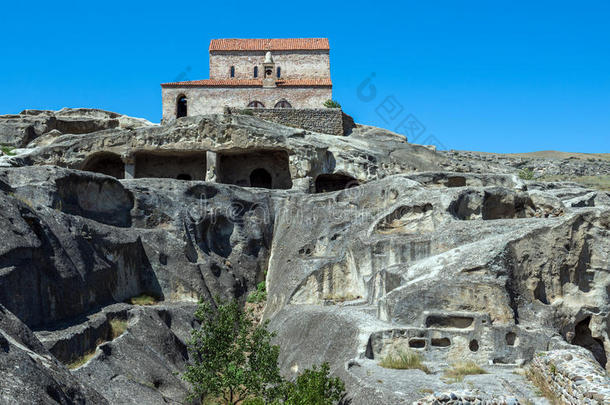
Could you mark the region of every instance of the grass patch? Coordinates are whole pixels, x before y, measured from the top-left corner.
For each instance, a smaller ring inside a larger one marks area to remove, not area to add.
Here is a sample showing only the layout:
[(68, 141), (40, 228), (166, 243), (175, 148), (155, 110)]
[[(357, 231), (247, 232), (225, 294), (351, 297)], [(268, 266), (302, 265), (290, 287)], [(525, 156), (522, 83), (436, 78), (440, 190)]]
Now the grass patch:
[(111, 319), (109, 323), (110, 323), (111, 335), (111, 339), (115, 339), (121, 335), (126, 331), (127, 327), (127, 322), (126, 320), (116, 319)]
[(87, 352), (80, 357), (71, 362), (65, 365), (70, 369), (75, 369), (83, 365), (89, 361), (95, 354), (95, 349), (92, 350), (88, 352)]
[(566, 181), (578, 183), (590, 188), (596, 189), (604, 191), (610, 191), (610, 175), (590, 176), (577, 176), (555, 175), (551, 175), (547, 176), (543, 176), (536, 179), (536, 180), (550, 182), (557, 182)]
[(397, 349), (388, 353), (383, 357), (379, 363), (380, 367), (395, 369), (418, 369), (424, 371), (425, 373), (429, 373), (429, 369), (423, 364), (423, 355), (408, 349)]
[(149, 305), (154, 305), (159, 301), (157, 298), (147, 294), (141, 294), (139, 295), (134, 297), (128, 298), (127, 303), (134, 305), (138, 305), (142, 306)]
[(252, 303), (259, 303), (265, 301), (266, 301), (267, 297), (266, 286), (264, 280), (257, 285), (257, 289), (248, 295), (247, 300), (247, 302)]
[(465, 361), (463, 362), (454, 363), (451, 368), (445, 371), (444, 376), (456, 382), (463, 380), (464, 376), (473, 375), (486, 374), (487, 372), (482, 368), (472, 361)]
[(0, 150), (1, 150), (3, 154), (10, 156), (14, 156), (17, 154), (14, 152), (14, 148), (9, 146), (3, 145), (1, 147), (0, 145)]
[(529, 368), (525, 374), (526, 378), (535, 386), (537, 390), (536, 394), (540, 396), (544, 396), (552, 405), (560, 405), (564, 403), (560, 399), (555, 392), (552, 391), (543, 377), (538, 373)]

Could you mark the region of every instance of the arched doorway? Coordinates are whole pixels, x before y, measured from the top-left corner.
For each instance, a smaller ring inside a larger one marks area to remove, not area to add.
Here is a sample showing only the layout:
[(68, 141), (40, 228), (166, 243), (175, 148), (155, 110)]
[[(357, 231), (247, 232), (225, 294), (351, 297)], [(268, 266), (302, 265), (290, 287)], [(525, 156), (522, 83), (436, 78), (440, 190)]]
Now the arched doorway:
[(250, 175), (250, 186), (253, 187), (272, 189), (272, 178), (268, 171), (261, 168), (259, 168), (252, 171)]
[(178, 98), (177, 105), (176, 114), (177, 118), (186, 117), (187, 115), (187, 100), (186, 96), (183, 95)]
[(119, 155), (108, 152), (101, 152), (88, 157), (83, 165), (81, 170), (105, 174), (120, 179), (124, 178), (125, 165)]
[(186, 174), (182, 173), (184, 174), (179, 174), (176, 178), (179, 180), (185, 180), (189, 181), (192, 180), (192, 176), (188, 174)]
[(251, 101), (247, 106), (247, 107), (252, 108), (264, 108), (264, 104), (262, 102), (255, 100), (253, 101)]
[(275, 104), (275, 108), (292, 108), (292, 105), (286, 100), (280, 100)]

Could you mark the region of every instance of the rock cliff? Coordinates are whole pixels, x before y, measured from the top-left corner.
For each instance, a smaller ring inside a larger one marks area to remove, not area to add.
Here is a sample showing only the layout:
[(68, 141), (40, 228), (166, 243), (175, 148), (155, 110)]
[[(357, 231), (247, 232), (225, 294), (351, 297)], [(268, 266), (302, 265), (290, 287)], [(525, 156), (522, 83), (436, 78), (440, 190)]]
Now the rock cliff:
[[(0, 358), (0, 400), (4, 403), (183, 403), (189, 387), (178, 377), (188, 359), (186, 346), (197, 300), (215, 297), (244, 299), (259, 282), (266, 281), (268, 295), (264, 315), (277, 335), (282, 372), (288, 377), (325, 360), (346, 383), (351, 404), (431, 403), (436, 400), (545, 402), (521, 370), (532, 370), (566, 401), (577, 400), (602, 403), (610, 398), (607, 377), (599, 370), (607, 369), (610, 277), (610, 194), (574, 183), (521, 180), (511, 159), (486, 159), (467, 153), (436, 152), (383, 129), (358, 125), (349, 136), (326, 135), (266, 122), (242, 114), (190, 117), (159, 126), (113, 113), (73, 108), (56, 112), (27, 110), (18, 115), (0, 117), (0, 141), (17, 149), (0, 158)], [(428, 370), (381, 368), (380, 360), (398, 349), (418, 352)], [(257, 160), (268, 162), (273, 188), (244, 187), (240, 172)], [(445, 376), (454, 363), (466, 360), (476, 363), (486, 372), (452, 381)], [(607, 174), (604, 161), (572, 160), (565, 171)], [(176, 180), (176, 166), (194, 168), (204, 180)], [(591, 372), (572, 374), (564, 363), (570, 356), (590, 366)], [(598, 389), (571, 389), (589, 375), (600, 381)], [(118, 159), (91, 166), (92, 159), (111, 155)], [(138, 305), (138, 296), (150, 297), (153, 305)], [(153, 171), (150, 156), (158, 157), (161, 166)], [(113, 161), (122, 165), (112, 172), (104, 171)], [(563, 370), (559, 377), (549, 371), (555, 365)]]

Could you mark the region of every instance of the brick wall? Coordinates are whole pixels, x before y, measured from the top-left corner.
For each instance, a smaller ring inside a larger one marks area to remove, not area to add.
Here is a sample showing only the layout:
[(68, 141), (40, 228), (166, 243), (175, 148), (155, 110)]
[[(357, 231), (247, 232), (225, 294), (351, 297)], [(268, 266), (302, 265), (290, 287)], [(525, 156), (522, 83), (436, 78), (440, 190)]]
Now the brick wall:
[(230, 108), (230, 113), (235, 114), (244, 113), (265, 120), (288, 126), (305, 129), (311, 131), (335, 135), (344, 135), (342, 110), (338, 108), (289, 109), (261, 108)]
[(538, 382), (544, 384), (557, 397), (565, 404), (605, 404), (610, 403), (610, 380), (605, 371), (585, 349), (571, 350), (567, 349), (539, 353), (531, 363), (530, 371)]
[[(330, 70), (329, 51), (317, 50), (319, 51), (311, 51), (303, 50), (301, 51), (276, 51), (272, 52), (273, 59), (276, 67), (281, 67), (281, 78), (288, 79), (301, 79), (330, 78)], [(210, 79), (226, 79), (230, 78), (230, 67), (235, 65), (235, 79), (252, 79), (254, 66), (259, 66), (259, 78), (263, 77), (263, 63), (266, 51), (216, 51), (210, 53)]]
[(251, 87), (228, 88), (216, 87), (187, 87), (173, 88), (162, 88), (163, 120), (168, 121), (176, 118), (176, 104), (179, 96), (184, 95), (187, 99), (187, 116), (207, 114), (216, 114), (223, 113), (224, 106), (240, 108), (246, 108), (250, 101), (261, 101), (266, 108), (272, 108), (280, 100), (287, 100), (295, 109), (312, 108), (321, 108), (325, 101), (332, 98), (332, 87), (279, 87), (273, 88)]

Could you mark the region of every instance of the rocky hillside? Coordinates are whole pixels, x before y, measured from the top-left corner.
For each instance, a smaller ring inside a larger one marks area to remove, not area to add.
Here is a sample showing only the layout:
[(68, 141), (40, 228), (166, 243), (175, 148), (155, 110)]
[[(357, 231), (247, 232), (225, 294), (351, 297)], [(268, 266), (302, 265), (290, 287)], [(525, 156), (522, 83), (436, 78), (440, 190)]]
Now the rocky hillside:
[[(604, 403), (610, 400), (609, 366), (610, 193), (575, 183), (520, 179), (517, 172), (525, 167), (547, 175), (601, 176), (610, 174), (608, 163), (602, 159), (569, 159), (527, 158), (464, 152), (437, 152), (408, 142), (398, 135), (379, 128), (357, 126), (349, 136), (341, 137), (290, 128), (239, 115), (188, 117), (162, 127), (107, 111), (67, 109), (56, 112), (29, 110), (17, 115), (0, 116), (0, 138), (5, 154), (0, 159), (0, 379), (0, 403), (154, 404), (183, 403), (189, 388), (178, 376), (188, 360), (186, 345), (197, 301), (218, 297), (244, 300), (260, 281), (266, 281), (268, 295), (264, 313), (281, 349), (279, 365), (287, 378), (325, 360), (345, 382), (351, 404), (474, 403), (487, 400), (502, 403), (550, 403), (541, 394), (569, 403)], [(222, 166), (248, 151), (282, 153), (287, 156), (285, 167), (273, 162), (291, 181), (291, 187), (269, 189), (228, 184), (245, 163)], [(138, 177), (139, 156), (153, 152), (176, 159), (206, 153), (201, 182), (151, 176)], [(93, 156), (120, 156), (126, 174), (135, 163), (134, 179), (86, 171)], [(401, 369), (383, 367), (384, 360), (403, 352), (416, 353), (424, 367)], [(465, 360), (480, 368), (476, 373), (458, 372)], [(337, 187), (339, 178), (352, 179), (344, 187)]]

